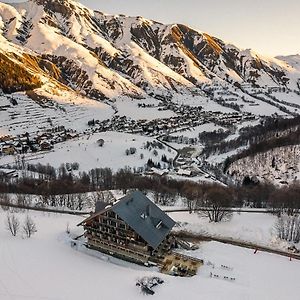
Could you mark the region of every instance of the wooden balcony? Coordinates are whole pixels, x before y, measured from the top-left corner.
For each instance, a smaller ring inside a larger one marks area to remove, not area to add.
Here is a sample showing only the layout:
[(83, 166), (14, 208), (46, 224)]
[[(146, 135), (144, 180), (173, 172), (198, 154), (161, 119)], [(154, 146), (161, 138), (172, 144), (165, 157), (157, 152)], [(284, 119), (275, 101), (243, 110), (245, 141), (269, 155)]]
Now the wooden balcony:
[(105, 241), (101, 241), (92, 237), (93, 236), (88, 236), (88, 243), (91, 248), (94, 248), (100, 251), (102, 250), (112, 255), (121, 256), (125, 259), (133, 260), (138, 262), (142, 262), (143, 263), (148, 262), (150, 256), (148, 253), (144, 253), (136, 250), (134, 250), (128, 247), (111, 243)]

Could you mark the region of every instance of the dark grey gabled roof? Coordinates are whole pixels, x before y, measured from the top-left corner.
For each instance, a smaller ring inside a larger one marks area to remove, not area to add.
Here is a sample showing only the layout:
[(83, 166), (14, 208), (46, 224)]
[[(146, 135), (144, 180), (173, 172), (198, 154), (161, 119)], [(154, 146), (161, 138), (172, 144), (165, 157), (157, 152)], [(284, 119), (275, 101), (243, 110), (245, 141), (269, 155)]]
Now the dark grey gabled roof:
[(152, 248), (156, 249), (175, 225), (175, 221), (172, 219), (158, 207), (141, 192), (136, 191), (122, 198), (110, 208), (113, 211), (146, 241)]

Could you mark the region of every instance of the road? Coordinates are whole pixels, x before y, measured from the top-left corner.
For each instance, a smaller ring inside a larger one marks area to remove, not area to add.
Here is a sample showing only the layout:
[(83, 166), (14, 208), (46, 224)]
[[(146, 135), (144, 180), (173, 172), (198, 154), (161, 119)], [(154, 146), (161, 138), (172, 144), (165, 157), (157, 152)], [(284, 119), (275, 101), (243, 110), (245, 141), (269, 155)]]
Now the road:
[[(165, 146), (170, 148), (176, 152), (176, 155), (173, 161), (173, 166), (176, 167), (176, 162), (180, 155), (180, 152), (174, 147), (170, 145), (166, 142), (161, 139), (163, 136), (164, 135), (159, 135), (161, 136), (156, 137), (156, 140), (165, 145)], [(208, 178), (209, 178), (213, 181), (221, 184), (226, 186), (228, 185), (224, 182), (218, 179), (212, 174), (211, 174), (204, 170), (198, 165), (197, 166), (197, 167), (200, 173), (201, 173)], [(198, 156), (196, 159), (199, 161)], [(176, 132), (175, 130), (174, 132)]]
[[(232, 208), (224, 208), (226, 209), (221, 209), (227, 212), (244, 213), (253, 213), (274, 214), (274, 212), (270, 210), (264, 209), (250, 209)], [(164, 212), (168, 213), (187, 212), (191, 212), (191, 210), (189, 209), (165, 209)], [(213, 211), (213, 209), (212, 208), (208, 208), (202, 207), (203, 208), (192, 209), (192, 212), (205, 211)]]

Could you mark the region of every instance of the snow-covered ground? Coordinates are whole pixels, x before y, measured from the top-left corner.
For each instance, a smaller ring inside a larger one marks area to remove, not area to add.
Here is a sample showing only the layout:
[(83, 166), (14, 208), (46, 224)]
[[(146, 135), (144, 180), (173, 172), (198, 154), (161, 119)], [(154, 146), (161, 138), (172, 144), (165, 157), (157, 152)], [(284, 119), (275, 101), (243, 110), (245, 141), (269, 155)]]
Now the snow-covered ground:
[[(31, 239), (23, 238), (21, 234), (13, 238), (3, 225), (6, 216), (6, 212), (0, 211), (0, 266), (0, 300), (7, 300), (80, 300), (85, 299), (96, 300), (100, 299), (115, 300), (122, 298), (133, 300), (146, 298), (135, 285), (137, 279), (146, 276), (159, 276), (166, 282), (155, 288), (153, 299), (176, 300), (188, 299), (221, 300), (239, 300), (243, 299), (270, 300), (298, 299), (300, 294), (300, 286), (298, 282), (300, 274), (300, 262), (279, 256), (260, 252), (254, 254), (252, 250), (237, 247), (213, 242), (207, 242), (200, 244), (199, 250), (187, 253), (205, 260), (205, 265), (199, 269), (198, 275), (191, 278), (180, 278), (160, 274), (157, 269), (143, 267), (121, 261), (95, 252), (81, 251), (75, 248), (71, 248), (65, 230), (68, 223), (73, 235), (80, 234), (82, 230), (75, 226), (83, 219), (79, 217), (37, 213), (29, 213), (37, 225), (38, 232)], [(25, 217), (26, 213), (16, 213), (21, 222)], [(220, 277), (211, 279), (210, 273)], [(233, 282), (223, 277), (236, 278)], [(221, 265), (229, 266), (224, 269)]]
[[(115, 100), (115, 105), (118, 111), (118, 115), (122, 116), (126, 116), (135, 120), (139, 120), (143, 119), (148, 120), (160, 119), (169, 118), (176, 116), (176, 114), (169, 110), (158, 110), (158, 105), (159, 101), (153, 98), (142, 99), (142, 100), (131, 99), (127, 97), (120, 97)], [(139, 104), (152, 105), (154, 107), (139, 107)]]
[(275, 92), (271, 95), (274, 96), (278, 99), (282, 101), (285, 101), (291, 103), (300, 105), (300, 101), (299, 96), (295, 93), (291, 92), (287, 93), (281, 92)]
[[(69, 163), (78, 162), (80, 166), (79, 171), (88, 171), (95, 168), (101, 168), (108, 167), (115, 171), (121, 168), (128, 166), (135, 168), (144, 167), (147, 163), (148, 159), (150, 158), (155, 162), (160, 162), (163, 167), (161, 160), (162, 155), (165, 154), (169, 158), (173, 158), (177, 155), (175, 151), (166, 147), (163, 149), (144, 149), (144, 145), (148, 142), (153, 142), (154, 138), (148, 138), (136, 135), (114, 132), (105, 132), (82, 136), (77, 139), (61, 143), (56, 145), (53, 151), (47, 152), (40, 152), (37, 154), (29, 154), (25, 156), (25, 160), (31, 162), (45, 164), (49, 164), (54, 167), (58, 167), (63, 163)], [(15, 162), (15, 156), (4, 156), (0, 158), (0, 165), (11, 164)], [(132, 155), (126, 155), (125, 151), (132, 147), (136, 148), (136, 153)], [(97, 143), (98, 139), (104, 139), (104, 147), (99, 147)], [(157, 156), (154, 155), (154, 150), (157, 150)]]
[(278, 147), (274, 149), (251, 156), (240, 159), (231, 164), (228, 170), (229, 174), (233, 174), (234, 179), (241, 183), (246, 176), (252, 177), (256, 176), (260, 182), (272, 182), (277, 185), (285, 185), (299, 181), (300, 169), (299, 159), (300, 149), (299, 144), (294, 146), (290, 146)]
[(193, 106), (195, 107), (202, 106), (204, 111), (220, 112), (227, 113), (231, 113), (235, 112), (233, 109), (225, 107), (213, 101), (206, 97), (202, 96), (187, 97), (186, 95), (175, 95), (175, 97), (173, 97), (172, 101), (177, 104), (183, 104)]
[(113, 113), (113, 109), (108, 105), (101, 102), (90, 99), (67, 91), (58, 95), (52, 95), (44, 93), (52, 102), (46, 102), (46, 106), (41, 108), (40, 104), (21, 93), (13, 95), (17, 105), (12, 105), (6, 97), (0, 96), (0, 135), (14, 135), (34, 132), (41, 131), (52, 128), (56, 126), (64, 126), (68, 129), (74, 129), (80, 132), (88, 128), (88, 121), (95, 119), (101, 121), (112, 117)]
[(223, 129), (224, 131), (224, 128), (211, 122), (204, 124), (180, 131), (176, 131), (176, 132), (169, 134), (172, 136), (181, 136), (181, 135), (188, 138), (198, 138), (199, 134), (200, 133), (205, 132), (209, 132), (216, 131), (220, 129)]
[(176, 230), (183, 230), (198, 234), (208, 235), (217, 237), (228, 238), (241, 241), (254, 243), (259, 245), (286, 250), (287, 243), (278, 241), (275, 230), (276, 216), (270, 214), (256, 213), (233, 213), (233, 216), (231, 220), (227, 222), (215, 223), (210, 223), (208, 218), (202, 218), (196, 213), (189, 214), (188, 212), (177, 212), (175, 213), (169, 213), (172, 218), (180, 224), (180, 226), (176, 227)]
[(208, 157), (207, 162), (214, 165), (214, 164), (218, 164), (223, 162), (227, 159), (226, 158), (234, 155), (246, 149), (248, 147), (243, 146), (241, 147), (240, 147), (230, 151), (224, 153), (212, 155)]

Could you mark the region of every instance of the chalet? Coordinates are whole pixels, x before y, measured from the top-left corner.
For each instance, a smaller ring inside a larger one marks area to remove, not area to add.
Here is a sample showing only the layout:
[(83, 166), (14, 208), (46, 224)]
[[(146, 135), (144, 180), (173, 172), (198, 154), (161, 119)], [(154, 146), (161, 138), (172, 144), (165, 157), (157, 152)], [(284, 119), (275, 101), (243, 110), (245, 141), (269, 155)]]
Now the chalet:
[(19, 141), (14, 141), (13, 144), (13, 146), (16, 152), (21, 153), (22, 151), (23, 146), (21, 142)]
[(50, 141), (46, 140), (42, 140), (39, 145), (40, 145), (41, 150), (45, 151), (50, 150), (54, 147), (53, 146)]
[(252, 84), (247, 82), (243, 83), (241, 83), (241, 88), (247, 90), (252, 88)]
[(34, 142), (31, 144), (30, 145), (30, 149), (32, 152), (36, 152), (41, 150), (40, 145), (38, 143)]
[(2, 148), (2, 150), (3, 154), (10, 155), (16, 154), (15, 153), (16, 151), (13, 145), (4, 145)]
[(192, 175), (192, 171), (190, 170), (179, 168), (177, 172), (177, 174), (182, 176), (191, 177)]
[(279, 86), (274, 86), (272, 87), (268, 87), (268, 91), (269, 93), (276, 92), (280, 92), (281, 91), (281, 87)]
[(153, 175), (162, 176), (164, 176), (168, 174), (169, 172), (169, 170), (165, 169), (162, 170), (154, 167), (152, 167), (151, 170)]
[(10, 169), (4, 169), (0, 168), (0, 172), (1, 176), (9, 178), (14, 178), (18, 177), (18, 174), (16, 170)]
[(166, 255), (170, 254), (175, 242), (174, 238), (170, 233), (175, 223), (172, 219), (159, 208), (141, 192), (136, 191), (131, 194), (127, 195), (112, 205), (109, 205), (102, 210), (93, 214), (78, 225), (84, 227), (88, 247), (126, 260), (141, 264), (157, 263), (162, 264)]
[(8, 135), (4, 135), (6, 136), (1, 136), (0, 139), (1, 142), (7, 142), (13, 140), (13, 137)]
[(176, 161), (177, 164), (180, 165), (184, 165), (186, 163), (186, 159), (182, 157), (179, 157)]

